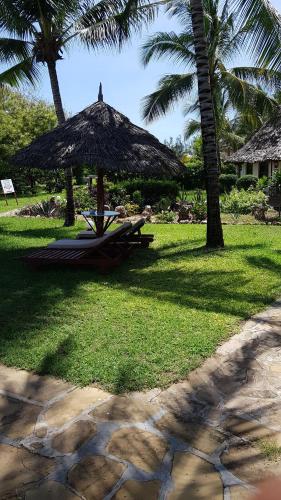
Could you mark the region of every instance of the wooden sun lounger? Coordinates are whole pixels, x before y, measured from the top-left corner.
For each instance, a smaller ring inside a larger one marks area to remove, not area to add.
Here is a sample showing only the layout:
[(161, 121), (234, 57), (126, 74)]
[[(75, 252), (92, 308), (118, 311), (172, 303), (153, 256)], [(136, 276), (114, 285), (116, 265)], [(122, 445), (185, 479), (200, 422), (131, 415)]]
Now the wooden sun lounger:
[(101, 271), (107, 271), (119, 265), (129, 254), (133, 247), (128, 243), (127, 245), (119, 244), (120, 237), (130, 229), (132, 223), (126, 223), (109, 233), (100, 238), (89, 240), (79, 240), (65, 239), (56, 241), (43, 248), (34, 250), (28, 255), (22, 258), (25, 262), (34, 267), (52, 264), (59, 264), (77, 266), (87, 266), (94, 267)]
[[(125, 233), (120, 236), (120, 243), (124, 242), (132, 244), (135, 246), (148, 247), (150, 243), (154, 240), (154, 234), (142, 234), (141, 229), (145, 223), (145, 219), (142, 218), (130, 227)], [(76, 238), (80, 240), (83, 239), (93, 239), (97, 237), (94, 232), (90, 230), (86, 230), (79, 233)], [(111, 234), (109, 232), (105, 234)]]
[(141, 229), (144, 225), (145, 224), (145, 220), (146, 219), (142, 218), (134, 224), (128, 230), (121, 238), (123, 240), (131, 243), (132, 244), (137, 244), (141, 246), (142, 247), (148, 247), (150, 243), (154, 241), (154, 235), (152, 234), (143, 234), (141, 233)]

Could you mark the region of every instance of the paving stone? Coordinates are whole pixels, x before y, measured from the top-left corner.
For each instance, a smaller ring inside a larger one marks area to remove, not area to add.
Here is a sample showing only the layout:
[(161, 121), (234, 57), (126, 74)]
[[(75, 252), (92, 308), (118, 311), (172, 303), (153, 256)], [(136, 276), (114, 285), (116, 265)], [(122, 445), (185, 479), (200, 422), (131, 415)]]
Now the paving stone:
[(52, 441), (52, 447), (58, 451), (62, 453), (71, 453), (78, 449), (87, 441), (95, 435), (96, 431), (96, 426), (94, 422), (84, 420), (80, 420), (72, 424), (69, 428), (55, 436)]
[(37, 481), (42, 479), (52, 471), (54, 466), (54, 461), (30, 452), (22, 448), (16, 448), (8, 445), (0, 444), (0, 499), (10, 498), (12, 494), (17, 495), (28, 486)]
[(172, 472), (172, 478), (174, 486), (173, 490), (168, 495), (168, 500), (204, 500), (208, 499), (217, 500), (223, 500), (223, 486), (219, 475), (211, 464), (194, 455), (178, 452), (174, 456)]
[(124, 396), (117, 396), (112, 398), (108, 401), (98, 407), (92, 412), (92, 416), (101, 420), (109, 420), (137, 422), (142, 422), (150, 418), (159, 411), (159, 407), (157, 405), (147, 404), (141, 401)]
[(22, 370), (18, 370), (14, 368), (10, 368), (0, 364), (0, 389), (38, 401), (46, 401), (71, 388), (71, 385), (61, 380), (58, 380), (52, 377), (38, 375)]
[(48, 430), (48, 426), (44, 423), (38, 423), (38, 421), (34, 431), (34, 435), (37, 437), (42, 439), (42, 438), (46, 437)]
[(244, 415), (251, 418), (259, 419), (264, 417), (267, 413), (271, 413), (275, 407), (280, 409), (280, 403), (270, 399), (262, 398), (254, 398), (243, 396), (238, 396), (237, 397), (235, 393), (232, 398), (230, 398), (225, 402), (224, 407), (224, 411), (234, 414), (242, 416)]
[(230, 417), (224, 421), (223, 426), (225, 430), (241, 438), (247, 439), (253, 442), (263, 439), (270, 440), (274, 440), (277, 444), (281, 446), (281, 433), (276, 432), (264, 426), (263, 426), (252, 420), (250, 421), (237, 417)]
[(269, 371), (273, 373), (274, 374), (281, 375), (281, 362), (277, 363), (268, 363), (267, 368), (268, 366)]
[(81, 389), (77, 389), (69, 393), (64, 399), (60, 400), (52, 405), (45, 414), (45, 421), (49, 426), (60, 427), (65, 423), (78, 415), (85, 410), (96, 404), (100, 404), (104, 400), (108, 399), (109, 394), (99, 389), (90, 387), (88, 387)]
[(79, 463), (72, 467), (68, 475), (68, 480), (71, 487), (74, 488), (77, 493), (84, 496), (88, 500), (94, 500), (103, 499), (111, 490), (115, 484), (120, 478), (126, 467), (122, 464), (102, 456), (90, 456), (85, 458)]
[(230, 488), (230, 496), (231, 500), (248, 500), (252, 499), (252, 493), (249, 489), (239, 486), (234, 486)]
[(222, 455), (221, 459), (226, 468), (240, 479), (252, 484), (258, 483), (268, 477), (275, 475), (281, 476), (281, 462), (269, 461), (264, 455), (259, 447), (245, 443), (246, 444), (236, 444), (232, 446)]
[(127, 480), (118, 491), (115, 496), (114, 494), (113, 500), (145, 500), (143, 499), (152, 500), (158, 500), (161, 485), (160, 481), (143, 481)]
[(71, 491), (71, 490), (67, 488), (63, 485), (57, 482), (53, 481), (46, 481), (41, 485), (37, 487), (27, 491), (25, 495), (25, 500), (39, 500), (37, 499), (44, 500), (77, 500), (80, 498)]
[(213, 453), (225, 440), (225, 436), (211, 427), (205, 426), (192, 422), (185, 422), (181, 421), (171, 414), (166, 414), (159, 420), (154, 425), (162, 432), (168, 433), (185, 441), (190, 445), (208, 454)]
[(157, 470), (161, 464), (162, 461), (168, 448), (167, 443), (159, 437), (149, 432), (132, 428), (127, 429), (122, 429), (113, 433), (107, 448), (108, 453), (109, 453), (132, 463), (137, 467), (149, 472)]
[(0, 432), (13, 439), (22, 438), (32, 433), (34, 429), (38, 416), (42, 409), (43, 408), (33, 405), (23, 403), (0, 395)]

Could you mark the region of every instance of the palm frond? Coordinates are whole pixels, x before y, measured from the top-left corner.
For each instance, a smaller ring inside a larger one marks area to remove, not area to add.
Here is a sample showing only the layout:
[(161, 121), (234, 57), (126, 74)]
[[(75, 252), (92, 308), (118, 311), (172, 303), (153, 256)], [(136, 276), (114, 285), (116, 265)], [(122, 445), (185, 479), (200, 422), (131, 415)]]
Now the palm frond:
[(187, 122), (184, 129), (184, 137), (186, 140), (193, 136), (195, 134), (201, 131), (201, 122), (198, 120), (197, 120), (194, 119)]
[(254, 84), (262, 85), (263, 86), (274, 91), (277, 91), (281, 89), (281, 72), (276, 71), (261, 67), (236, 67), (231, 69), (231, 72), (240, 79), (245, 80)]
[(179, 74), (167, 75), (159, 81), (157, 90), (143, 99), (143, 116), (148, 123), (159, 117), (165, 115), (172, 105), (176, 103), (181, 98), (192, 92), (196, 79), (196, 73), (190, 73), (188, 74)]
[(193, 49), (193, 33), (183, 33), (179, 35), (173, 32), (168, 33), (164, 32), (158, 32), (146, 41), (142, 48), (142, 61), (144, 65), (147, 65), (153, 58), (157, 60), (166, 56), (175, 60), (176, 63), (181, 62), (186, 64), (184, 65), (195, 64), (195, 55)]
[(13, 87), (19, 87), (22, 82), (26, 81), (34, 86), (39, 79), (40, 72), (34, 58), (30, 57), (18, 63), (6, 70), (0, 74), (0, 85), (3, 84), (9, 85)]
[(124, 42), (129, 39), (133, 32), (137, 32), (141, 30), (143, 26), (154, 20), (158, 8), (158, 4), (149, 0), (101, 0), (97, 3), (94, 1), (89, 0), (83, 3), (83, 12), (76, 23), (76, 31), (80, 36), (81, 40), (89, 47), (98, 45), (105, 46), (111, 46), (118, 45), (120, 48)]
[(21, 38), (28, 39), (30, 35), (36, 33), (36, 28), (34, 24), (34, 16), (28, 9), (24, 2), (12, 2), (9, 0), (0, 0), (0, 29), (9, 33), (10, 34)]
[(243, 24), (251, 19), (252, 25), (251, 35), (249, 38), (249, 49), (256, 54), (256, 59), (260, 65), (268, 65), (272, 68), (279, 69), (281, 62), (281, 17), (277, 10), (272, 5), (269, 0), (233, 0), (233, 7), (238, 13), (238, 21)]
[(241, 111), (249, 111), (262, 114), (267, 113), (265, 114), (271, 115), (277, 108), (277, 102), (263, 90), (244, 80), (235, 75), (232, 71), (221, 71), (221, 82), (228, 93), (229, 99), (234, 109)]
[(17, 62), (31, 57), (32, 53), (32, 44), (23, 40), (16, 39), (12, 38), (0, 38), (0, 61), (7, 63)]

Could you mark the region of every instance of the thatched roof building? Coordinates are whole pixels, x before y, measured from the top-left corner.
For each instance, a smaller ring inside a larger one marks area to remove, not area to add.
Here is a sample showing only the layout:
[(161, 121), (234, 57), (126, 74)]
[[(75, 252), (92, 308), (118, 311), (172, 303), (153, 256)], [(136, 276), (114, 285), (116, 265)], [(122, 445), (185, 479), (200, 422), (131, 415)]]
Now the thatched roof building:
[(277, 162), (281, 161), (281, 107), (280, 111), (276, 117), (264, 124), (242, 148), (227, 158), (227, 161), (235, 163), (250, 163), (272, 161)]
[(79, 113), (69, 119), (63, 124), (33, 141), (30, 145), (20, 150), (12, 159), (13, 164), (20, 167), (30, 167), (48, 169), (65, 168), (85, 165), (103, 170), (104, 173), (111, 172), (125, 172), (136, 175), (164, 177), (169, 177), (178, 175), (184, 171), (184, 167), (169, 148), (159, 142), (157, 138), (145, 130), (135, 125), (125, 116), (101, 100), (99, 100)]

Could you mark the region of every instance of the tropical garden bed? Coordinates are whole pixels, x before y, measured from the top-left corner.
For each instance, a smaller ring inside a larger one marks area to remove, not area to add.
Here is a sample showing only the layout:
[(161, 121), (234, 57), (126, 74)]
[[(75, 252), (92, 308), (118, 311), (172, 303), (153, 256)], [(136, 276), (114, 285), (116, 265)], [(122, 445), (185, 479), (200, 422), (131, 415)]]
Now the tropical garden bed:
[(213, 353), (218, 344), (238, 329), (240, 321), (262, 309), (280, 294), (281, 246), (281, 228), (265, 226), (225, 226), (226, 249), (208, 253), (202, 248), (205, 241), (205, 227), (201, 225), (146, 225), (144, 230), (155, 233), (155, 242), (150, 249), (137, 252), (120, 268), (110, 275), (102, 276), (88, 270), (54, 269), (32, 272), (17, 258), (30, 248), (44, 245), (53, 239), (75, 235), (84, 223), (79, 223), (72, 229), (63, 228), (61, 220), (34, 218), (2, 218), (0, 222), (1, 234), (0, 244), (1, 260), (4, 264), (0, 277), (2, 294), (0, 307), (1, 327), (0, 358), (5, 364), (51, 374), (84, 385), (93, 382), (115, 392), (167, 385), (184, 377), (206, 357)]

